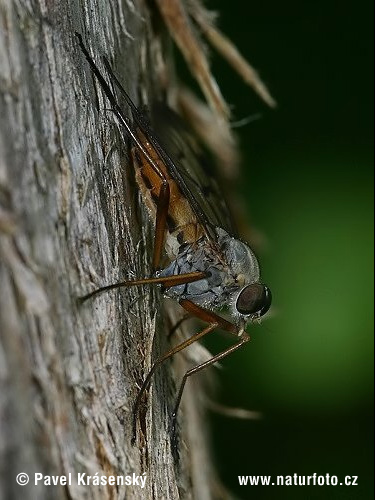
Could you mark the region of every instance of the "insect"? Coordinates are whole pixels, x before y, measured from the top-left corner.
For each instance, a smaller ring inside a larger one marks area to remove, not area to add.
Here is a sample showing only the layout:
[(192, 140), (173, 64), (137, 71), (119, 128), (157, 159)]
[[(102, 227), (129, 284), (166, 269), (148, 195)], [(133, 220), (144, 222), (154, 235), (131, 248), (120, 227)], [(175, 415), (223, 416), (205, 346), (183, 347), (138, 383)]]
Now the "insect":
[[(169, 358), (214, 330), (219, 328), (231, 333), (235, 341), (234, 345), (213, 356), (208, 360), (188, 370), (183, 377), (177, 396), (171, 419), (172, 441), (175, 441), (176, 419), (185, 384), (190, 376), (215, 363), (242, 347), (250, 339), (245, 329), (248, 323), (263, 316), (271, 306), (271, 293), (269, 288), (261, 282), (258, 261), (250, 247), (234, 236), (228, 210), (213, 179), (208, 177), (198, 159), (194, 159), (190, 145), (173, 136), (173, 128), (169, 120), (169, 134), (161, 140), (151, 128), (144, 116), (136, 107), (114, 74), (107, 60), (103, 58), (104, 64), (111, 81), (131, 108), (132, 120), (123, 113), (113, 92), (84, 45), (81, 36), (77, 33), (79, 45), (101, 87), (105, 94), (120, 125), (130, 137), (133, 143), (132, 154), (137, 182), (145, 203), (155, 220), (155, 231), (153, 255), (154, 276), (130, 281), (126, 281), (105, 286), (82, 297), (83, 301), (107, 290), (122, 287), (152, 284), (161, 285), (165, 297), (174, 299), (190, 314), (207, 323), (206, 327), (171, 349), (154, 362), (141, 387), (134, 404), (133, 413), (133, 444), (136, 438), (137, 419), (143, 397), (157, 368)], [(229, 309), (230, 322), (217, 313), (226, 305)], [(163, 253), (167, 254), (169, 263), (165, 268), (159, 269)], [(190, 150), (189, 163), (180, 151)]]

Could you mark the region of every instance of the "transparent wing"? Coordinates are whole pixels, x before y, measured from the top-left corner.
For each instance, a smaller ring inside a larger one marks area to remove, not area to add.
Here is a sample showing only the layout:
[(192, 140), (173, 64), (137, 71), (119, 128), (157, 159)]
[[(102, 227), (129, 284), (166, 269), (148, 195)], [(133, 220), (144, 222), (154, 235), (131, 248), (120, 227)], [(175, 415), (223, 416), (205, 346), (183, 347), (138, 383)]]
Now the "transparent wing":
[(131, 109), (133, 117), (135, 129), (131, 124), (129, 119), (123, 112), (112, 90), (89, 54), (83, 42), (80, 34), (76, 33), (81, 48), (93, 72), (111, 104), (113, 111), (126, 131), (148, 160), (156, 173), (159, 169), (157, 163), (146, 151), (137, 135), (137, 128), (141, 131), (142, 135), (147, 138), (177, 184), (203, 228), (207, 236), (216, 247), (217, 243), (217, 236), (214, 229), (220, 227), (233, 234), (233, 226), (228, 209), (216, 182), (210, 172), (208, 164), (191, 135), (176, 114), (164, 107), (155, 106), (153, 112), (153, 124), (158, 133), (157, 137), (144, 116), (135, 105), (113, 72), (106, 58), (103, 57), (104, 64), (111, 79)]
[[(214, 228), (221, 227), (230, 234), (234, 235), (234, 228), (227, 205), (209, 166), (207, 159), (194, 138), (178, 115), (164, 105), (154, 105), (151, 114), (152, 129), (146, 117), (135, 105), (113, 72), (107, 60), (103, 58), (107, 70), (110, 77), (131, 109), (134, 121), (136, 126), (148, 140), (167, 167), (170, 174), (178, 185), (181, 191), (188, 201), (197, 218), (204, 228), (207, 236), (216, 247), (217, 238)], [(122, 123), (138, 146), (141, 147), (128, 121), (116, 103), (116, 112)], [(113, 95), (101, 76), (99, 80), (107, 95), (113, 100)]]
[(170, 161), (168, 165), (173, 174), (177, 169), (179, 177), (177, 181), (181, 190), (189, 201), (198, 218), (203, 215), (205, 225), (210, 226), (208, 233), (212, 227), (221, 227), (231, 234), (235, 233), (234, 225), (222, 191), (215, 177), (216, 172), (210, 159), (186, 125), (177, 114), (162, 104), (158, 103), (151, 110), (152, 127), (157, 136), (157, 140), (162, 146)]

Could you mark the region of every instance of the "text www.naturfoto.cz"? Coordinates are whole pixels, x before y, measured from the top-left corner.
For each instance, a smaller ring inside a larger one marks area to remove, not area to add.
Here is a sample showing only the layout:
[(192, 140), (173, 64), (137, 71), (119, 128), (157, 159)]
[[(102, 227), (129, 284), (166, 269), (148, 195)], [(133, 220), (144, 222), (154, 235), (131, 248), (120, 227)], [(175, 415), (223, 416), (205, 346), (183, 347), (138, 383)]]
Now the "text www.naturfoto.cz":
[(242, 486), (319, 486), (358, 486), (358, 476), (345, 476), (343, 480), (340, 482), (337, 476), (328, 474), (322, 475), (315, 474), (308, 476), (293, 474), (294, 475), (276, 476), (276, 481), (272, 480), (272, 476), (238, 476), (239, 485)]

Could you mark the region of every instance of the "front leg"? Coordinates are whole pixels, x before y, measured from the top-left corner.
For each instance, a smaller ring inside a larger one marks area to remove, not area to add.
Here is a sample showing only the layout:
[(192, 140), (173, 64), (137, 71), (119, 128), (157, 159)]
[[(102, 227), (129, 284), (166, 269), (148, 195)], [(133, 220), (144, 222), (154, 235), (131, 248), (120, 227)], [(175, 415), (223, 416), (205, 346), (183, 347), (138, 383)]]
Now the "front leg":
[(151, 382), (152, 377), (159, 366), (168, 359), (175, 354), (179, 352), (198, 340), (212, 331), (218, 326), (217, 323), (211, 323), (204, 329), (168, 351), (158, 358), (153, 364), (143, 383), (139, 392), (136, 398), (133, 409), (133, 427), (132, 444), (134, 445), (136, 439), (137, 419), (139, 413), (140, 407), (144, 393), (148, 388)]
[(187, 300), (183, 300), (179, 303), (191, 314), (193, 314), (204, 321), (213, 322), (219, 327), (240, 339), (232, 346), (219, 353), (208, 360), (188, 370), (184, 375), (179, 389), (171, 419), (171, 431), (172, 447), (175, 454), (177, 447), (177, 437), (176, 430), (177, 414), (181, 401), (184, 388), (187, 380), (190, 376), (219, 361), (237, 350), (250, 340), (249, 335), (244, 331), (240, 330), (233, 324), (211, 311), (208, 311)]
[[(238, 333), (236, 326), (226, 320), (213, 312), (204, 309), (190, 301), (183, 298), (179, 303), (188, 313), (200, 319), (208, 324), (208, 326), (168, 351), (157, 359), (153, 364), (143, 383), (135, 401), (133, 409), (133, 427), (132, 444), (134, 444), (136, 439), (137, 419), (141, 405), (142, 399), (145, 392), (148, 388), (151, 382), (153, 376), (157, 368), (164, 362), (176, 353), (181, 351), (214, 330), (219, 327), (236, 336)], [(178, 402), (173, 413), (175, 422), (178, 406), (182, 396), (183, 386), (181, 386), (178, 395)], [(215, 362), (214, 358), (210, 364)], [(200, 365), (197, 368), (199, 372)]]

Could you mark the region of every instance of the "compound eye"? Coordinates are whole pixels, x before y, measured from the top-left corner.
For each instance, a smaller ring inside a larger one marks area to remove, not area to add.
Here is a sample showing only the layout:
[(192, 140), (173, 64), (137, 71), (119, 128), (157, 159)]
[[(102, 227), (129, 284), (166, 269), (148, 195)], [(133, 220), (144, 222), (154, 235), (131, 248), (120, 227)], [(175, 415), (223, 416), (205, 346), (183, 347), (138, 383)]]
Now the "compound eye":
[(243, 288), (239, 295), (237, 299), (236, 306), (237, 311), (241, 314), (246, 315), (250, 315), (257, 314), (259, 317), (265, 314), (269, 309), (271, 304), (272, 298), (271, 292), (269, 288), (265, 285), (259, 283), (255, 283), (247, 286)]

